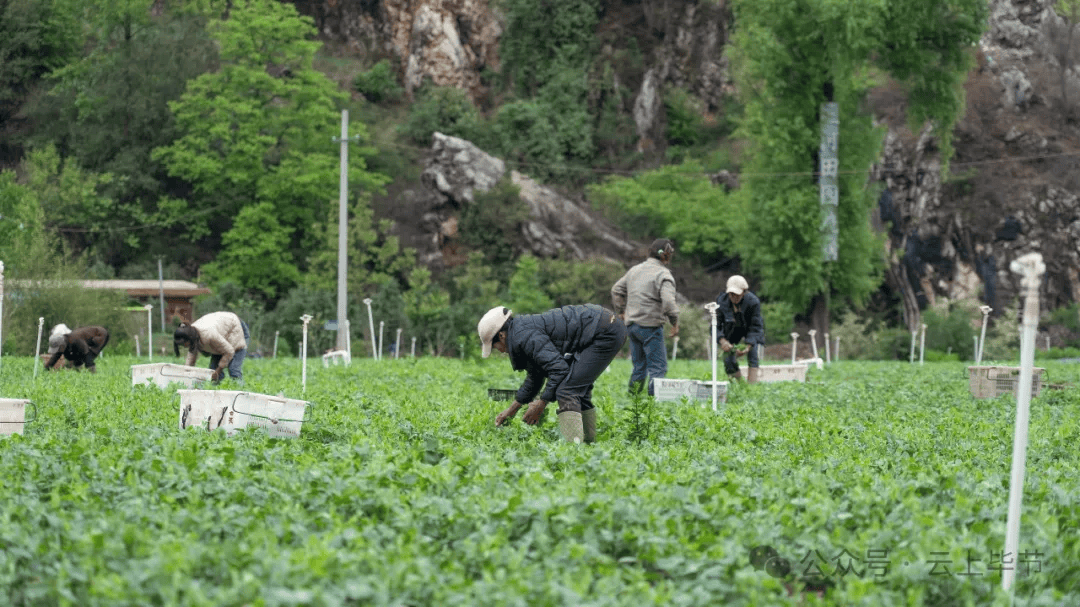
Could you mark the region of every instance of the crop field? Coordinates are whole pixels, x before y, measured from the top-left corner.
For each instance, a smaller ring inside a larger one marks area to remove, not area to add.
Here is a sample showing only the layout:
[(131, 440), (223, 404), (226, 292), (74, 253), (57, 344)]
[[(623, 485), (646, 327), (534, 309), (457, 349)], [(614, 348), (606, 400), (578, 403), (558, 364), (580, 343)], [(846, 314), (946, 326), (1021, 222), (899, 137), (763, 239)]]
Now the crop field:
[[(248, 360), (242, 389), (226, 381), (221, 388), (306, 398), (314, 408), (298, 439), (270, 438), (257, 429), (236, 434), (179, 427), (176, 390), (131, 385), (130, 366), (147, 360), (106, 354), (96, 375), (65, 371), (33, 374), (33, 360), (5, 357), (0, 368), (0, 397), (32, 399), (39, 411), (23, 434), (0, 439), (0, 604), (104, 606), (465, 605), (1009, 605), (1011, 597), (1001, 589), (1001, 567), (1016, 567), (1015, 605), (1080, 606), (1080, 364), (1045, 363), (1052, 385), (1032, 402), (1020, 553), (1003, 556), (1015, 406), (1013, 398), (972, 399), (963, 363), (837, 363), (809, 373), (808, 382), (735, 386), (720, 413), (693, 403), (634, 401), (625, 394), (630, 362), (618, 359), (597, 384), (599, 439), (594, 445), (568, 445), (558, 436), (552, 403), (544, 426), (494, 428), (493, 417), (505, 404), (487, 399), (487, 388), (515, 388), (520, 380), (503, 356), (484, 361), (449, 359), (355, 360), (351, 366), (323, 369), (317, 358), (309, 362), (306, 394), (301, 395), (300, 360)], [(674, 361), (669, 377), (709, 378), (708, 361)]]

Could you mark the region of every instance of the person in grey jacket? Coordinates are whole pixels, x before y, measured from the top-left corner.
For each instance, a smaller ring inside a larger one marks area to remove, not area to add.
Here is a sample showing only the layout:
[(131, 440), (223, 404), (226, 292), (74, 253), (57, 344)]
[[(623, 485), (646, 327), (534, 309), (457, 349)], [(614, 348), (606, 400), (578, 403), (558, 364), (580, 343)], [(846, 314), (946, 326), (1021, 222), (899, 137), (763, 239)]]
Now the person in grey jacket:
[[(535, 425), (549, 402), (557, 400), (559, 404), (557, 414), (560, 433), (568, 442), (594, 442), (596, 435), (596, 411), (592, 401), (594, 383), (615, 357), (626, 339), (626, 326), (613, 312), (594, 304), (564, 306), (541, 314), (514, 316), (510, 309), (503, 307), (493, 308), (483, 316), (478, 325), (483, 357), (488, 357), (493, 349), (509, 355), (512, 368), (516, 371), (525, 370), (526, 377), (517, 392), (513, 403), (496, 417), (495, 423), (498, 427), (514, 416), (524, 403), (532, 401), (523, 417), (526, 424)], [(544, 392), (533, 402), (542, 387)]]
[(667, 363), (663, 327), (665, 320), (671, 323), (670, 337), (675, 337), (679, 330), (679, 308), (676, 302), (676, 291), (674, 278), (668, 267), (675, 253), (674, 245), (669, 239), (661, 238), (652, 243), (647, 260), (631, 268), (610, 290), (615, 312), (623, 318), (627, 327), (633, 366), (629, 382), (630, 393), (639, 392), (648, 377), (648, 395), (654, 395), (653, 379), (666, 377)]
[[(751, 292), (745, 278), (739, 275), (734, 275), (728, 278), (726, 292), (717, 297), (718, 344), (724, 355), (725, 372), (734, 380), (742, 380), (737, 357), (743, 354), (747, 355), (748, 374), (747, 379), (748, 383), (754, 383), (758, 380), (759, 364), (756, 345), (765, 343), (765, 327), (759, 298)], [(745, 351), (738, 351), (734, 346), (744, 339), (749, 348)]]
[(233, 312), (215, 312), (204, 316), (190, 324), (181, 323), (174, 333), (174, 352), (178, 357), (181, 347), (187, 350), (185, 365), (194, 367), (200, 352), (211, 355), (209, 368), (214, 370), (212, 381), (216, 383), (223, 379), (225, 368), (231, 377), (238, 380), (242, 379), (242, 365), (246, 356), (247, 344), (250, 335), (248, 326)]

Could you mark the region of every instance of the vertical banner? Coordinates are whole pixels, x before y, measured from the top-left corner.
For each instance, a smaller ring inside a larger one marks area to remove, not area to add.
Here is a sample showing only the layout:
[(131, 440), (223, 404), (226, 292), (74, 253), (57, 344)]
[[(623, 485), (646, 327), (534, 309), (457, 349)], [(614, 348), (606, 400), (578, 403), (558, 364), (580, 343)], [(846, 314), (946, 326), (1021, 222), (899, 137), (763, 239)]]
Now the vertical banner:
[(819, 154), (819, 177), (820, 203), (822, 207), (821, 231), (822, 235), (822, 252), (824, 261), (836, 261), (838, 257), (838, 224), (837, 220), (838, 188), (837, 183), (838, 163), (839, 112), (837, 103), (830, 102), (821, 105), (821, 136)]

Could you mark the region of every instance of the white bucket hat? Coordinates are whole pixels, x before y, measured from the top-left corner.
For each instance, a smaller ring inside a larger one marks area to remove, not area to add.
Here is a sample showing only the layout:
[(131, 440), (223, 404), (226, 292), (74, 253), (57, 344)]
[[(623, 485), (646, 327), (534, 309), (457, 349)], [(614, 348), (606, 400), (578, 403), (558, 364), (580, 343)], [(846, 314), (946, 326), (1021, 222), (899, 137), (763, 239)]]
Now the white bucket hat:
[(71, 329), (65, 324), (62, 323), (55, 326), (51, 332), (49, 340), (49, 347), (48, 354), (51, 355), (66, 348), (66, 341), (65, 336), (71, 332)]
[(482, 358), (488, 358), (491, 352), (493, 339), (506, 322), (512, 315), (512, 311), (505, 307), (500, 306), (491, 309), (482, 317), (478, 324), (478, 332), (482, 345)]

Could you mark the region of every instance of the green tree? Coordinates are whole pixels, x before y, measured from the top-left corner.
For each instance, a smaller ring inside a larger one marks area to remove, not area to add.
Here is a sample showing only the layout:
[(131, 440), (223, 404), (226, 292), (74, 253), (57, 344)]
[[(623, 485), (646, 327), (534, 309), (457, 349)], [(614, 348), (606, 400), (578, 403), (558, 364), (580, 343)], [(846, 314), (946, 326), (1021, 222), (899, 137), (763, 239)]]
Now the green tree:
[[(366, 198), (361, 198), (352, 204), (348, 220), (348, 289), (350, 293), (364, 293), (393, 281), (405, 281), (415, 265), (415, 250), (401, 247), (399, 238), (391, 233), (393, 225), (390, 220), (377, 220)], [(338, 210), (329, 211), (327, 219), (312, 226), (311, 231), (317, 242), (312, 254), (307, 259), (307, 270), (303, 279), (304, 284), (314, 287), (335, 290), (337, 282), (338, 242)]]
[(622, 226), (640, 239), (650, 240), (660, 235), (674, 239), (682, 253), (709, 255), (721, 251), (731, 253), (738, 250), (738, 235), (743, 231), (745, 223), (737, 197), (712, 184), (701, 165), (695, 162), (687, 162), (641, 173), (631, 178), (616, 177), (588, 188), (590, 195), (608, 207), (616, 210)]
[(37, 82), (53, 70), (61, 67), (75, 58), (78, 45), (78, 23), (73, 12), (63, 0), (0, 0), (0, 124), (4, 124), (15, 114), (25, 97)]
[[(797, 0), (739, 0), (733, 5), (738, 26), (734, 40), (737, 83), (746, 103), (738, 133), (752, 142), (742, 180), (747, 226), (743, 258), (763, 281), (763, 292), (803, 310), (816, 295), (833, 293), (862, 303), (881, 281), (882, 262), (879, 243), (869, 227), (868, 215), (876, 197), (865, 185), (867, 168), (878, 155), (883, 134), (862, 109), (876, 69), (905, 84), (909, 93), (909, 116), (914, 122), (932, 121), (946, 159), (950, 151), (951, 131), (963, 108), (962, 83), (970, 61), (970, 49), (980, 36), (987, 7), (981, 0)], [(817, 187), (810, 175), (819, 141), (819, 111), (830, 94), (840, 107), (839, 165), (839, 259), (826, 264), (821, 251), (821, 212)]]
[[(298, 266), (320, 239), (309, 227), (326, 216), (331, 202), (337, 200), (339, 162), (338, 149), (330, 139), (341, 131), (339, 106), (346, 99), (335, 83), (312, 67), (318, 43), (313, 39), (316, 33), (310, 18), (300, 16), (293, 5), (269, 0), (254, 0), (232, 6), (227, 19), (214, 21), (209, 25), (220, 48), (220, 68), (190, 81), (180, 100), (170, 103), (180, 135), (172, 144), (156, 149), (152, 155), (166, 165), (170, 174), (191, 182), (194, 191), (185, 210), (193, 219), (188, 227), (193, 236), (208, 233), (216, 225), (224, 224), (243, 207), (259, 201), (271, 204), (279, 223), (293, 234), (289, 250)], [(364, 157), (374, 152), (369, 148), (355, 145), (350, 148), (349, 188), (367, 192), (380, 188), (386, 179), (366, 170)], [(363, 124), (352, 123), (349, 134), (364, 142), (368, 133)]]
[(543, 290), (540, 279), (540, 266), (537, 258), (529, 254), (519, 257), (514, 274), (510, 277), (506, 306), (512, 309), (515, 313), (526, 314), (532, 314), (545, 312), (553, 307), (554, 302)]
[(224, 234), (222, 239), (223, 249), (214, 261), (202, 267), (208, 279), (217, 282), (232, 282), (271, 301), (296, 284), (300, 278), (300, 273), (287, 249), (290, 238), (289, 230), (278, 221), (273, 205), (263, 202), (243, 208), (238, 214), (232, 228)]
[(430, 270), (421, 266), (412, 270), (409, 277), (409, 288), (403, 294), (405, 305), (405, 312), (413, 332), (421, 343), (426, 343), (431, 353), (437, 355), (446, 353), (454, 344), (458, 335), (449, 317), (450, 300), (448, 292), (432, 280)]

